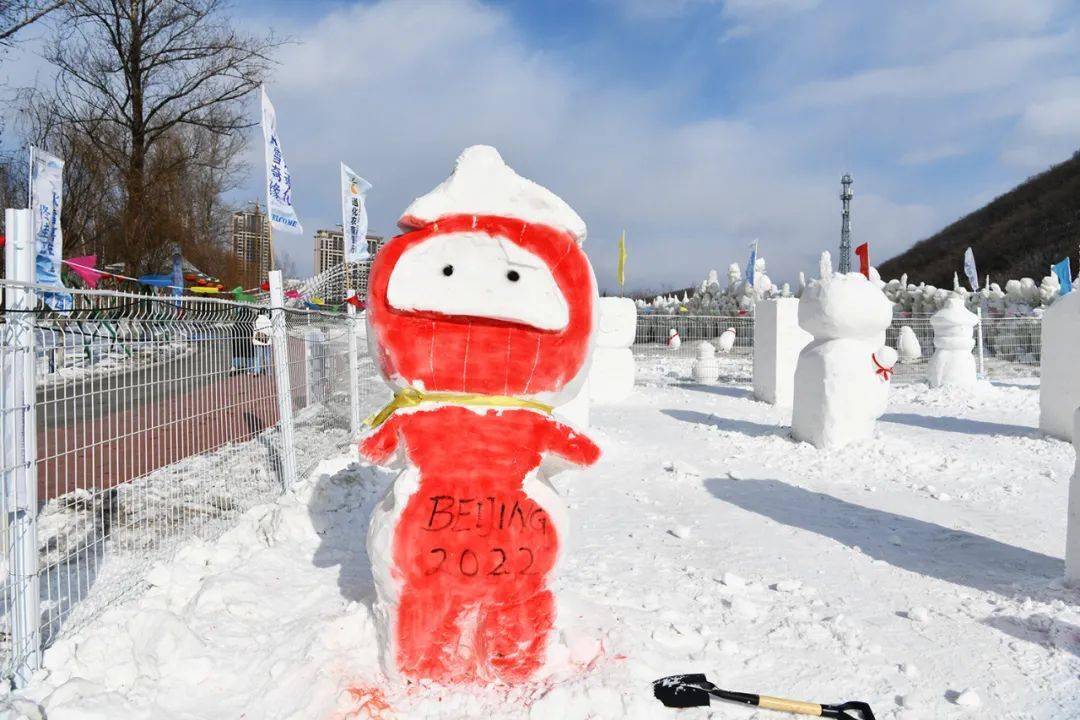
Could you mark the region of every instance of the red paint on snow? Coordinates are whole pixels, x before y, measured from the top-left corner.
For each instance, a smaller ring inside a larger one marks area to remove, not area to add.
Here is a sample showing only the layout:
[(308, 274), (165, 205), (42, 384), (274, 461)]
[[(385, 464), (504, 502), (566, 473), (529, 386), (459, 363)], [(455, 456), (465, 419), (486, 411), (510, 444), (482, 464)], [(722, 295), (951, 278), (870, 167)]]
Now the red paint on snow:
[[(398, 375), (427, 390), (525, 396), (559, 390), (576, 375), (585, 361), (592, 329), (595, 288), (587, 258), (569, 233), (519, 220), (492, 216), (459, 215), (442, 218), (435, 224), (395, 237), (377, 253), (371, 271), (367, 312), (380, 348), (380, 363), (389, 377)], [(545, 331), (519, 324), (481, 318), (442, 316), (432, 313), (403, 312), (389, 306), (386, 295), (389, 278), (402, 252), (437, 235), (477, 230), (506, 239), (537, 255), (549, 266), (569, 308), (569, 323), (561, 331)]]
[(398, 668), (406, 677), (427, 678), (447, 683), (499, 680), (510, 683), (527, 680), (540, 666), (554, 618), (554, 601), (545, 581), (556, 560), (560, 540), (544, 508), (526, 495), (522, 486), (525, 477), (539, 466), (543, 453), (553, 452), (583, 466), (597, 461), (600, 450), (589, 439), (542, 414), (527, 410), (490, 410), (482, 414), (463, 407), (449, 406), (433, 410), (394, 415), (361, 443), (361, 452), (375, 461), (386, 459), (403, 442), (407, 455), (420, 471), (420, 488), (410, 499), (395, 530), (393, 563), (403, 581), (396, 635)]
[[(524, 493), (523, 480), (538, 467), (544, 454), (553, 451), (582, 466), (596, 462), (600, 450), (587, 438), (542, 413), (519, 409), (474, 409), (446, 406), (394, 415), (360, 443), (361, 453), (376, 462), (388, 459), (402, 443), (410, 463), (419, 469), (420, 485), (403, 510), (393, 536), (393, 567), (403, 585), (392, 632), (397, 642), (397, 666), (402, 675), (451, 683), (496, 680), (521, 683), (539, 669), (554, 618), (554, 601), (545, 581), (557, 558), (560, 541), (545, 509)], [(593, 325), (595, 285), (587, 257), (569, 233), (515, 219), (492, 216), (455, 215), (394, 238), (376, 256), (371, 270), (367, 310), (384, 374), (427, 390), (527, 397), (562, 389), (585, 366)], [(481, 231), (517, 244), (546, 262), (569, 309), (568, 324), (559, 332), (489, 319), (400, 311), (387, 302), (387, 285), (400, 256), (408, 249), (439, 235)]]
[(357, 702), (357, 706), (344, 715), (340, 720), (389, 720), (395, 717), (383, 693), (380, 689), (372, 687), (353, 687), (348, 689), (349, 695)]

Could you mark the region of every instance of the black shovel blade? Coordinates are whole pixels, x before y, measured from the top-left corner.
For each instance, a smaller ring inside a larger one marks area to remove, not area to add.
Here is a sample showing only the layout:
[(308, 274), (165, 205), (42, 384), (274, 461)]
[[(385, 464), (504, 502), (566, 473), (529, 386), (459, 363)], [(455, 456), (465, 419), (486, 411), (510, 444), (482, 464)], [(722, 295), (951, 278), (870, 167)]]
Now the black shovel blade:
[(710, 694), (707, 688), (712, 687), (704, 674), (698, 673), (668, 676), (653, 682), (654, 696), (667, 707), (674, 708), (704, 707), (710, 705)]
[(823, 705), (823, 711), (822, 716), (830, 718), (836, 718), (840, 720), (876, 720), (875, 716), (869, 704), (861, 701), (851, 701), (840, 704), (832, 705)]

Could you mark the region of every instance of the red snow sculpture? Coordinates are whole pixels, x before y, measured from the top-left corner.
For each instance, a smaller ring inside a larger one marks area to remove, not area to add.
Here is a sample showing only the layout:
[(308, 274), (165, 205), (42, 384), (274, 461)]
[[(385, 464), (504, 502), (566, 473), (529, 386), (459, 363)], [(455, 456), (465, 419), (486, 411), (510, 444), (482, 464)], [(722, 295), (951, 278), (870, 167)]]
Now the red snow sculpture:
[(361, 454), (378, 463), (403, 454), (406, 466), (374, 514), (367, 542), (379, 596), (376, 608), (383, 648), (383, 667), (390, 675), (452, 683), (528, 680), (542, 664), (556, 609), (547, 582), (558, 556), (565, 510), (539, 468), (546, 455), (554, 454), (580, 466), (596, 462), (600, 451), (590, 439), (550, 417), (550, 404), (572, 392), (587, 372), (594, 322), (596, 290), (592, 270), (579, 244), (585, 225), (552, 193), (514, 174), (492, 148), (476, 147), (463, 152), (453, 176), (428, 196), (416, 201), (400, 222), (412, 231), (392, 239), (377, 255), (371, 270), (367, 308), (370, 341), (384, 376), (398, 391), (395, 402), (376, 418), (376, 428), (360, 443)]

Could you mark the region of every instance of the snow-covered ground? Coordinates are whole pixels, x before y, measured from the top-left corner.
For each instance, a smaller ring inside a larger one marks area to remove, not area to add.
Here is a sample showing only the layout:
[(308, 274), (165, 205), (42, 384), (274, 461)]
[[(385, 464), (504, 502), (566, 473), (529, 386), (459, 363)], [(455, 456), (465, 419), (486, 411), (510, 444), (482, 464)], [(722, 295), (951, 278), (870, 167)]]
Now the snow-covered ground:
[[(1070, 446), (1037, 433), (1038, 387), (1021, 381), (979, 385), (973, 392), (932, 391), (920, 383), (896, 388), (875, 440), (824, 453), (788, 439), (790, 412), (755, 402), (743, 382), (697, 387), (658, 361), (643, 363), (636, 393), (622, 405), (593, 408), (593, 434), (606, 452), (599, 465), (555, 478), (570, 507), (573, 534), (560, 577), (560, 629), (546, 676), (530, 687), (463, 690), (426, 685), (389, 687), (377, 671), (375, 634), (368, 608), (372, 587), (364, 546), (367, 517), (393, 475), (347, 455), (326, 461), (311, 480), (272, 503), (256, 506), (216, 542), (190, 541), (173, 560), (152, 570), (149, 590), (51, 647), (37, 681), (16, 697), (27, 718), (42, 709), (50, 720), (98, 718), (555, 718), (781, 717), (761, 710), (715, 705), (712, 710), (667, 711), (651, 697), (650, 680), (677, 672), (704, 671), (721, 687), (824, 701), (867, 699), (882, 718), (1062, 719), (1080, 716), (1080, 594), (1062, 587), (1065, 501), (1074, 455)], [(740, 365), (724, 377), (745, 377)]]
[[(194, 344), (183, 341), (168, 341), (134, 342), (124, 346), (119, 342), (99, 341), (89, 348), (73, 346), (63, 347), (46, 347), (39, 350), (37, 383), (39, 387), (106, 377), (137, 369), (145, 369), (189, 355), (194, 351)], [(50, 333), (41, 333), (47, 340)]]

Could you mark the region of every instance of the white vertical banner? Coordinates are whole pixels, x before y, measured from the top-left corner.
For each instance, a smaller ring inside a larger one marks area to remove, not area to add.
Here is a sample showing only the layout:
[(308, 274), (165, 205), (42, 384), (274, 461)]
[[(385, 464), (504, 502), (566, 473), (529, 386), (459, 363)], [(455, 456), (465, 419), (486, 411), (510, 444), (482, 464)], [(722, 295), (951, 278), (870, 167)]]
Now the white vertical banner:
[(979, 283), (975, 260), (972, 248), (968, 247), (965, 252), (963, 265), (965, 273), (968, 279), (973, 292), (979, 291)]
[(261, 90), (262, 112), (262, 126), (265, 144), (268, 213), (272, 229), (302, 235), (303, 230), (292, 203), (292, 189), (291, 176), (286, 164), (277, 131), (275, 110), (263, 86)]
[(70, 310), (72, 306), (72, 296), (65, 292), (61, 277), (61, 264), (63, 253), (61, 221), (64, 161), (38, 148), (30, 147), (30, 208), (32, 212), (32, 229), (36, 250), (36, 283), (58, 288), (61, 292), (45, 292), (42, 299), (54, 310)]
[(367, 248), (366, 238), (368, 227), (368, 219), (366, 207), (366, 194), (372, 188), (371, 184), (362, 178), (347, 166), (341, 162), (341, 178), (344, 262), (355, 262), (367, 259), (370, 255)]

